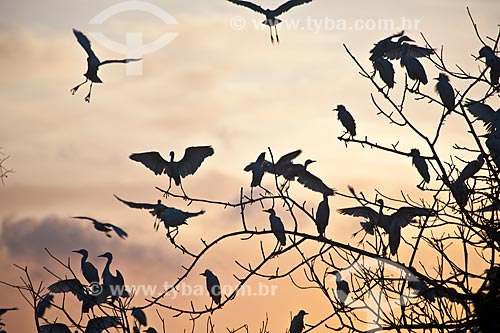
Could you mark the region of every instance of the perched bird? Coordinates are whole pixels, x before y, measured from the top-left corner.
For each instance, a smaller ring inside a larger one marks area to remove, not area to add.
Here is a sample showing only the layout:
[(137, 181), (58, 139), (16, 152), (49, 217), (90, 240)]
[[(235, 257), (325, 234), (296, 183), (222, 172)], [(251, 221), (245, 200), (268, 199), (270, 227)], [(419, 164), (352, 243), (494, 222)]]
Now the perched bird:
[(418, 149), (414, 148), (415, 149), (411, 149), (410, 155), (412, 156), (412, 163), (416, 168), (420, 175), (422, 176), (423, 180), (417, 187), (421, 189), (423, 188), (423, 184), (425, 183), (429, 183), (430, 181), (430, 176), (427, 163), (426, 163), (425, 159), (421, 157), (420, 152)]
[(82, 254), (81, 265), (81, 270), (84, 277), (87, 281), (89, 284), (98, 283), (99, 283), (99, 276), (97, 268), (90, 262), (87, 261), (88, 257), (88, 251), (84, 249), (79, 249), (81, 250), (76, 250), (71, 252)]
[(53, 323), (49, 324), (39, 325), (39, 333), (72, 333), (72, 332), (68, 327), (68, 326), (62, 323)]
[(435, 87), (435, 91), (438, 93), (443, 104), (450, 114), (454, 110), (455, 106), (455, 93), (453, 88), (449, 82), (449, 78), (445, 73), (440, 73), (436, 80), (438, 81)]
[(315, 221), (319, 235), (324, 238), (326, 228), (329, 222), (330, 213), (330, 209), (328, 203), (328, 197), (327, 195), (323, 195), (323, 199), (319, 204), (316, 213), (316, 217)]
[(274, 208), (269, 208), (271, 209), (264, 210), (264, 212), (270, 213), (269, 218), (271, 229), (278, 241), (282, 246), (286, 246), (286, 236), (284, 226), (281, 220), (276, 214)]
[(486, 104), (471, 100), (467, 100), (466, 106), (469, 111), (476, 119), (481, 120), (484, 124), (488, 133), (496, 132), (495, 133), (497, 136), (500, 135), (500, 117), (498, 116), (500, 113), (500, 108), (496, 112), (493, 108)]
[(283, 175), (286, 179), (291, 180), (296, 179), (301, 184), (305, 187), (313, 191), (318, 192), (324, 195), (330, 196), (335, 194), (335, 190), (329, 187), (319, 178), (307, 170), (307, 166), (315, 161), (309, 159), (304, 162), (304, 165), (298, 164), (293, 164), (291, 168)]
[(132, 309), (132, 315), (137, 321), (141, 326), (147, 326), (147, 318), (145, 313), (142, 309), (134, 307)]
[[(206, 213), (203, 209), (197, 212), (185, 212), (181, 210), (163, 205), (159, 199), (157, 204), (141, 203), (132, 202), (123, 200), (115, 195), (117, 199), (126, 205), (132, 208), (139, 209), (148, 209), (150, 213), (164, 223), (164, 224), (167, 229), (170, 227), (177, 227), (183, 224), (187, 224), (187, 219), (196, 216)], [(158, 229), (156, 226), (156, 230)]]
[(500, 74), (500, 57), (496, 56), (496, 55), (492, 48), (488, 46), (485, 46), (480, 49), (478, 59), (485, 58), (486, 65), (490, 70), (490, 81), (492, 86), (495, 86), (499, 84)]
[(303, 310), (300, 310), (294, 317), (291, 322), (290, 326), (289, 333), (302, 333), (302, 332), (304, 328), (304, 315), (305, 315), (309, 314)]
[(74, 95), (79, 88), (89, 80), (91, 81), (90, 86), (89, 92), (85, 99), (86, 102), (90, 102), (91, 92), (93, 83), (102, 83), (102, 80), (98, 77), (97, 73), (101, 65), (113, 63), (125, 63), (142, 60), (141, 59), (129, 58), (117, 60), (106, 60), (101, 62), (97, 57), (91, 48), (91, 44), (88, 38), (81, 32), (73, 28), (73, 32), (76, 37), (78, 42), (84, 49), (88, 56), (87, 59), (87, 72), (83, 74), (86, 78), (86, 80), (80, 84), (71, 89), (71, 93)]
[(275, 30), (275, 34), (277, 43), (279, 44), (279, 38), (276, 25), (283, 22), (276, 17), (296, 6), (311, 2), (313, 0), (291, 0), (281, 5), (277, 8), (273, 10), (265, 9), (260, 6), (248, 1), (234, 0), (227, 0), (230, 2), (242, 6), (246, 7), (254, 11), (265, 15), (266, 17), (265, 21), (262, 22), (262, 24), (269, 26), (270, 32), (271, 41), (274, 45), (274, 40), (272, 28), (274, 26)]
[(416, 57), (411, 55), (411, 47), (407, 44), (403, 44), (402, 47), (401, 59), (400, 60), (401, 67), (404, 67), (410, 79), (415, 80), (415, 84), (411, 89), (418, 90), (420, 83), (424, 84), (424, 85), (428, 83), (427, 75), (423, 66), (420, 62)]
[(394, 78), (395, 73), (393, 65), (390, 61), (384, 58), (379, 58), (373, 62), (373, 66), (376, 72), (378, 72), (380, 77), (385, 84), (387, 85), (388, 89), (388, 90), (393, 88), (395, 83)]
[(454, 182), (450, 184), (450, 189), (459, 207), (463, 208), (466, 206), (471, 193), (470, 189), (466, 185), (463, 180), (458, 179)]
[(127, 297), (129, 296), (128, 292), (125, 289), (123, 276), (119, 270), (116, 270), (116, 276), (113, 276), (110, 271), (110, 266), (113, 260), (113, 256), (109, 251), (97, 257), (102, 257), (107, 258), (106, 264), (102, 273), (103, 284), (108, 286), (112, 288), (111, 291), (112, 295), (116, 297), (118, 296)]
[(346, 109), (343, 105), (337, 105), (337, 108), (334, 109), (334, 111), (338, 111), (338, 118), (347, 131), (343, 133), (342, 138), (348, 132), (351, 138), (355, 136), (356, 134), (356, 126), (355, 121), (351, 114)]
[(485, 162), (484, 158), (482, 154), (478, 155), (477, 159), (468, 163), (461, 172), (459, 176), (456, 181), (457, 182), (463, 182), (465, 181), (476, 174), (476, 173), (480, 171)]
[(152, 151), (153, 152), (135, 153), (130, 155), (130, 159), (141, 163), (149, 169), (153, 171), (156, 175), (167, 174), (169, 178), (169, 185), (167, 192), (170, 190), (172, 180), (173, 178), (176, 186), (180, 186), (185, 196), (186, 195), (182, 186), (181, 177), (184, 178), (195, 173), (205, 159), (215, 153), (211, 146), (186, 147), (183, 158), (178, 161), (174, 161), (174, 152), (170, 151), (170, 161), (166, 161), (158, 152)]
[(51, 303), (53, 300), (54, 296), (50, 294), (46, 294), (46, 295), (42, 297), (37, 307), (36, 312), (37, 317), (40, 318), (44, 317), (45, 315), (46, 310), (51, 307), (52, 304)]
[(384, 202), (381, 198), (376, 201), (379, 205), (379, 212), (377, 212), (372, 208), (364, 206), (345, 208), (339, 209), (338, 212), (344, 215), (349, 215), (357, 217), (365, 217), (367, 220), (360, 223), (364, 231), (373, 235), (376, 227), (382, 228), (389, 236), (389, 243), (391, 251), (391, 254), (395, 254), (399, 246), (400, 238), (400, 228), (403, 228), (414, 221), (414, 218), (418, 216), (432, 216), (436, 214), (431, 209), (414, 207), (401, 207), (395, 212), (390, 215), (383, 214)]
[(214, 303), (218, 305), (222, 304), (221, 303), (221, 289), (219, 280), (215, 274), (213, 274), (213, 272), (208, 269), (206, 269), (203, 273), (199, 274), (206, 277), (206, 283), (207, 289)]
[(106, 316), (102, 317), (95, 317), (92, 319), (88, 321), (87, 326), (85, 330), (85, 333), (100, 333), (104, 331), (107, 332), (109, 328), (117, 327), (121, 325), (120, 318), (121, 317), (115, 316)]
[(106, 223), (100, 222), (94, 219), (94, 218), (82, 216), (73, 216), (72, 218), (78, 219), (82, 219), (90, 221), (93, 223), (95, 229), (99, 231), (104, 232), (107, 237), (111, 238), (111, 235), (108, 233), (113, 230), (121, 239), (125, 239), (128, 235), (123, 229), (110, 223)]
[(252, 171), (252, 180), (250, 185), (253, 189), (253, 187), (261, 186), (262, 179), (265, 172), (266, 168), (270, 168), (268, 164), (270, 163), (265, 160), (265, 152), (262, 152), (258, 157), (256, 161), (249, 164), (244, 168), (244, 171), (248, 172)]
[[(370, 50), (371, 55), (369, 59), (374, 62), (381, 58), (396, 59), (400, 59), (405, 51), (408, 56), (415, 58), (428, 56), (434, 53), (434, 49), (418, 46), (410, 43), (415, 41), (409, 37), (404, 35), (404, 31), (402, 31), (377, 42), (372, 50)], [(398, 37), (397, 41), (393, 41), (393, 39)]]
[(342, 305), (345, 305), (345, 302), (349, 293), (350, 293), (350, 289), (348, 283), (342, 279), (341, 274), (337, 271), (335, 271), (328, 274), (330, 274), (335, 275), (336, 279), (336, 284), (337, 286), (336, 291), (337, 297)]

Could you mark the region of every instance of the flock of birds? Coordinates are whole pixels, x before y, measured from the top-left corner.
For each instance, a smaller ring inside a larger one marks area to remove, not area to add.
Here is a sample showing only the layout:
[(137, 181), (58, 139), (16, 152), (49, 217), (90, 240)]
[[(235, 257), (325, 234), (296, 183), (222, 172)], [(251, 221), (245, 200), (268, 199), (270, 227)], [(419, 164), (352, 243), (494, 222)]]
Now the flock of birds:
[[(60, 280), (48, 287), (49, 293), (42, 297), (36, 307), (37, 317), (43, 318), (53, 302), (54, 294), (71, 292), (82, 304), (82, 315), (89, 312), (94, 306), (130, 295), (125, 289), (123, 276), (118, 269), (112, 274), (110, 269), (113, 258), (111, 253), (107, 252), (99, 256), (108, 259), (100, 277), (96, 267), (88, 260), (89, 254), (86, 249), (72, 251), (81, 255), (81, 272), (88, 284), (82, 284), (77, 278)], [(308, 159), (302, 164), (294, 162), (302, 150), (296, 150), (280, 157), (276, 162), (266, 160), (266, 153), (262, 152), (255, 161), (248, 164), (243, 170), (252, 174), (250, 185), (252, 190), (257, 187), (262, 188), (263, 177), (267, 173), (284, 179), (283, 189), (295, 180), (308, 189), (321, 194), (323, 198), (317, 207), (315, 221), (319, 237), (324, 237), (330, 218), (329, 197), (335, 194), (334, 190), (307, 169), (315, 161)], [(428, 84), (427, 74), (419, 58), (428, 57), (434, 53), (434, 49), (415, 45), (414, 41), (402, 31), (377, 42), (371, 50), (369, 59), (374, 69), (389, 90), (394, 87), (394, 67), (391, 61), (399, 59), (401, 67), (404, 67), (409, 78), (415, 81), (412, 90), (418, 91), (420, 84)], [(338, 213), (366, 219), (359, 224), (366, 234), (374, 235), (379, 228), (388, 235), (390, 255), (396, 255), (400, 244), (402, 228), (415, 221), (415, 217), (430, 217), (435, 213), (427, 208), (401, 207), (390, 215), (383, 214), (384, 202), (381, 198), (376, 202), (380, 206), (378, 211), (364, 205), (339, 209)], [(170, 152), (170, 160), (165, 160), (159, 152), (153, 151), (130, 154), (130, 159), (142, 164), (157, 175), (167, 174), (169, 181), (168, 192), (172, 185), (172, 179), (187, 198), (181, 179), (195, 173), (206, 159), (214, 154), (214, 149), (209, 146), (186, 147), (183, 157), (175, 162), (174, 152)], [(161, 221), (168, 230), (187, 224), (187, 219), (204, 214), (206, 211), (186, 212), (163, 204), (159, 199), (157, 203), (142, 203), (123, 200), (115, 195), (116, 199), (131, 208), (148, 210), (155, 218), (154, 227), (157, 231)], [(494, 162), (500, 167), (500, 112), (479, 101), (468, 101), (467, 108), (472, 115), (484, 123), (488, 132), (486, 144), (492, 155)], [(73, 29), (74, 35), (87, 54), (87, 68), (84, 81), (70, 90), (74, 95), (80, 87), (90, 80), (90, 89), (84, 100), (90, 102), (93, 83), (103, 83), (97, 73), (101, 65), (116, 63), (126, 63), (142, 60), (134, 58), (101, 61), (92, 50), (90, 41), (82, 32)], [(248, 8), (265, 16), (264, 24), (269, 26), (271, 41), (279, 43), (277, 26), (281, 21), (278, 16), (297, 6), (312, 2), (313, 0), (289, 0), (272, 11), (248, 1), (227, 0), (232, 3)], [(484, 155), (479, 155), (477, 159), (468, 163), (451, 186), (452, 192), (462, 208), (467, 203), (469, 192), (465, 182), (479, 171), (484, 163)], [(455, 108), (455, 90), (446, 74), (440, 72), (435, 89), (447, 113), (451, 113)], [(497, 87), (500, 76), (500, 59), (489, 46), (484, 46), (479, 52), (478, 58), (484, 58), (486, 66), (489, 71), (491, 84)], [(85, 333), (97, 333), (121, 325), (121, 318), (113, 316), (93, 318), (87, 322)], [(269, 214), (270, 228), (277, 241), (277, 246), (285, 246), (287, 239), (284, 223), (272, 207), (263, 211)], [(95, 229), (110, 237), (112, 232), (124, 240), (128, 235), (123, 229), (110, 223), (101, 222), (91, 217), (75, 216), (73, 218), (92, 222)], [(222, 300), (219, 278), (208, 268), (201, 275), (205, 277), (207, 289), (213, 303), (220, 305)], [(412, 149), (409, 154), (415, 167), (423, 179), (418, 188), (431, 181), (426, 158), (422, 157), (418, 149)], [(342, 136), (347, 134), (352, 138), (356, 136), (356, 122), (345, 106), (339, 105), (333, 110), (338, 112), (338, 118), (346, 130)], [(343, 305), (349, 293), (349, 284), (341, 278), (339, 271), (328, 273), (336, 276), (337, 297)], [(146, 315), (142, 309), (132, 307), (131, 314), (135, 320), (134, 333), (147, 326)], [(39, 327), (41, 333), (70, 333), (70, 329), (63, 323), (48, 323)], [(301, 333), (304, 328), (304, 310), (300, 310), (291, 321), (289, 333)], [(17, 308), (2, 308), (0, 315)], [(157, 333), (152, 326), (143, 332)]]

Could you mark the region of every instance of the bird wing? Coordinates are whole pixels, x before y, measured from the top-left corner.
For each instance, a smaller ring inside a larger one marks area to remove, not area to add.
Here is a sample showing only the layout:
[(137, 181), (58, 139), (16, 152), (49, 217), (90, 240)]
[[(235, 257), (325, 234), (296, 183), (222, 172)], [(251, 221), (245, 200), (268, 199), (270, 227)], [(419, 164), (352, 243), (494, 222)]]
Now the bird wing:
[(265, 10), (261, 7), (260, 6), (248, 1), (232, 0), (228, 0), (228, 1), (237, 5), (243, 6), (249, 8), (254, 11), (264, 14), (265, 14)]
[(79, 43), (84, 49), (88, 55), (89, 57), (93, 57), (97, 58), (95, 54), (91, 48), (91, 43), (89, 39), (81, 32), (75, 29), (73, 29), (73, 32), (77, 39), (77, 40)]
[(126, 232), (121, 228), (110, 223), (107, 223), (106, 226), (111, 227), (114, 231), (120, 238), (124, 239), (129, 236), (128, 235), (127, 232)]
[(114, 195), (116, 199), (123, 203), (131, 208), (140, 209), (154, 209), (156, 205), (155, 204), (145, 203), (138, 203), (124, 200), (115, 195)]
[(433, 216), (434, 212), (431, 209), (414, 207), (400, 207), (393, 215), (393, 222), (396, 221), (400, 227), (404, 227), (414, 220), (414, 218), (418, 216)]
[(153, 152), (135, 153), (130, 155), (129, 158), (137, 162), (139, 162), (155, 173), (155, 175), (159, 175), (165, 172), (165, 169), (169, 167), (169, 162), (162, 158), (162, 156), (157, 152), (151, 151)]
[(291, 152), (282, 156), (276, 163), (276, 165), (287, 164), (291, 163), (293, 159), (294, 159), (300, 155), (301, 154), (301, 150), (298, 150)]
[(300, 183), (305, 187), (317, 192), (327, 195), (334, 195), (335, 191), (324, 184), (322, 180), (308, 171), (307, 170), (303, 170), (303, 171), (299, 173), (297, 180)]
[(179, 168), (179, 174), (183, 177), (190, 175), (195, 173), (202, 163), (204, 159), (214, 154), (214, 149), (210, 146), (199, 146), (197, 147), (190, 147), (186, 148), (183, 158), (178, 162)]
[(71, 218), (81, 219), (88, 220), (94, 223), (102, 223), (90, 217), (80, 216), (72, 216)]
[(493, 123), (495, 119), (496, 113), (489, 105), (469, 100), (466, 105), (467, 108), (472, 115), (478, 119), (484, 122), (488, 131), (490, 131)]
[(422, 47), (411, 44), (405, 43), (401, 46), (395, 44), (393, 48), (386, 50), (385, 55), (390, 59), (397, 59), (401, 58), (403, 53), (404, 48), (407, 56), (415, 58), (429, 56), (435, 52), (435, 50), (431, 48)]
[(376, 223), (379, 215), (374, 209), (364, 206), (357, 206), (359, 207), (354, 207), (338, 209), (338, 211), (340, 214), (353, 216), (358, 217), (363, 217), (368, 219)]
[(296, 6), (311, 2), (312, 0), (291, 0), (281, 5), (273, 11), (275, 15), (276, 16), (280, 15), (285, 12)]
[(142, 58), (124, 58), (126, 59), (110, 60), (106, 60), (100, 63), (100, 65), (103, 65), (113, 63), (126, 63), (138, 61), (142, 60)]
[(83, 286), (78, 279), (67, 279), (65, 280), (61, 280), (52, 284), (52, 285), (48, 286), (48, 290), (53, 293), (63, 293), (70, 292), (74, 295), (80, 300), (82, 300), (85, 295), (85, 291), (83, 287)]

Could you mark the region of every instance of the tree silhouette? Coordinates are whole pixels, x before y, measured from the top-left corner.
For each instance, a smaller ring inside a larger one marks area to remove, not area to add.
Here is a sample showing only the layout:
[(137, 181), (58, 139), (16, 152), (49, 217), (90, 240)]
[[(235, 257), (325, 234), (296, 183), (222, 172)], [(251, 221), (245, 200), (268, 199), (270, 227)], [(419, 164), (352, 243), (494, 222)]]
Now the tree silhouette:
[[(330, 308), (313, 322), (304, 316), (304, 331), (324, 331), (375, 332), (385, 330), (404, 332), (500, 332), (500, 276), (499, 272), (500, 230), (499, 209), (500, 130), (491, 116), (485, 120), (484, 113), (477, 113), (477, 103), (492, 106), (499, 98), (499, 82), (492, 82), (490, 72), (499, 70), (500, 62), (480, 58), (479, 50), (466, 50), (482, 60), (478, 69), (466, 69), (459, 65), (454, 69), (444, 61), (444, 49), (428, 54), (435, 47), (423, 36), (426, 52), (420, 59), (429, 78), (438, 78), (437, 92), (428, 93), (423, 80), (415, 85), (408, 80), (386, 90), (379, 79), (344, 45), (346, 51), (357, 66), (363, 79), (370, 81), (374, 89), (370, 96), (378, 116), (387, 121), (385, 132), (394, 127), (407, 129), (406, 138), (395, 138), (393, 144), (381, 144), (359, 132), (337, 137), (347, 146), (358, 145), (398, 157), (414, 164), (424, 181), (417, 186), (422, 198), (416, 199), (407, 193), (416, 189), (401, 189), (400, 197), (390, 197), (378, 189), (373, 197), (351, 188), (348, 192), (323, 192), (322, 200), (326, 203), (337, 195), (352, 200), (352, 207), (334, 207), (355, 216), (342, 218), (360, 222), (361, 230), (354, 235), (357, 245), (351, 245), (348, 240), (332, 240), (322, 216), (320, 233), (304, 233), (301, 226), (317, 224), (315, 210), (319, 203), (298, 202), (290, 193), (290, 188), (303, 187), (299, 175), (291, 172), (299, 165), (303, 174), (307, 165), (277, 162), (272, 149), (268, 149), (270, 160), (261, 155), (248, 170), (264, 172), (264, 178), (272, 177), (274, 185), (271, 189), (260, 188), (260, 181), (252, 181), (252, 194), (241, 188), (238, 200), (230, 201), (194, 197), (157, 187), (165, 203), (176, 198), (237, 211), (240, 217), (237, 229), (203, 241), (201, 249), (193, 249), (178, 236), (194, 225), (178, 225), (168, 228), (167, 238), (179, 254), (190, 261), (174, 284), (155, 297), (120, 297), (106, 293), (111, 286), (99, 285), (99, 295), (81, 281), (71, 265), (53, 257), (71, 277), (53, 274), (59, 288), (47, 287), (53, 293), (72, 293), (87, 309), (86, 317), (68, 311), (64, 300), (51, 301), (48, 311), (59, 311), (58, 323), (80, 332), (117, 329), (122, 332), (136, 332), (140, 329), (139, 310), (151, 314), (155, 312), (163, 320), (168, 316), (184, 316), (195, 322), (203, 318), (207, 319), (206, 332), (214, 332), (211, 314), (238, 298), (238, 293), (251, 278), (263, 281), (290, 280), (297, 288), (319, 292)], [(244, 242), (258, 238), (261, 247), (249, 249), (260, 255), (258, 262), (236, 262), (238, 269), (233, 275), (238, 284), (228, 295), (220, 287), (210, 290), (213, 302), (208, 306), (194, 302), (185, 307), (172, 304), (167, 297), (192, 275), (199, 274), (200, 260), (226, 240)], [(34, 311), (38, 332), (50, 332), (54, 322), (45, 322), (35, 314), (48, 290), (44, 285), (32, 282), (27, 268), (20, 268), (24, 273), (23, 285), (9, 285), (19, 289)], [(416, 105), (434, 109), (441, 116), (430, 133), (410, 117)], [(460, 120), (466, 128), (461, 139), (464, 144), (445, 147), (445, 123), (452, 118)], [(277, 214), (284, 225), (278, 241), (268, 222), (263, 228), (261, 221), (267, 221), (270, 213), (279, 210)], [(416, 58), (409, 43), (399, 55), (387, 55), (386, 61), (402, 58), (407, 71)], [(500, 37), (483, 39), (471, 15), (470, 17), (479, 41), (496, 52)], [(260, 207), (259, 225), (247, 214), (251, 207)], [(280, 265), (287, 253), (300, 258), (291, 266)], [(149, 204), (155, 218), (162, 218), (159, 205)], [(302, 325), (288, 323), (283, 329), (302, 331)], [(261, 332), (267, 332), (268, 318), (262, 324)], [(327, 219), (337, 215), (331, 205)], [(249, 330), (247, 325), (227, 331)], [(267, 246), (269, 238), (276, 242), (271, 249)], [(380, 68), (380, 59), (375, 59), (374, 68)], [(449, 85), (454, 89), (452, 106)], [(314, 305), (309, 305), (307, 312), (314, 312)], [(488, 122), (487, 128), (475, 118)], [(349, 101), (339, 101), (339, 105), (349, 105)], [(268, 266), (280, 268), (271, 271)], [(318, 176), (313, 176), (325, 186)]]

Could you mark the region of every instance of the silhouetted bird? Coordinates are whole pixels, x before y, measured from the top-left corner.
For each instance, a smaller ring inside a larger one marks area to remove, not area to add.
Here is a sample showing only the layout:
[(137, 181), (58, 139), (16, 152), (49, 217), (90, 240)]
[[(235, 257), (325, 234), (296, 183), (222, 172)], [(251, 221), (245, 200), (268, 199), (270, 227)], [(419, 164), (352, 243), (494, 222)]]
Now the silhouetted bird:
[(167, 190), (168, 192), (171, 187), (171, 182), (173, 178), (176, 186), (180, 186), (185, 196), (186, 195), (182, 186), (181, 177), (184, 178), (195, 173), (205, 159), (215, 153), (211, 146), (186, 147), (183, 158), (178, 161), (174, 161), (174, 152), (170, 151), (170, 161), (165, 161), (158, 152), (153, 152), (135, 153), (130, 155), (130, 159), (141, 163), (155, 173), (155, 175), (167, 174), (169, 178), (169, 186)]
[(36, 316), (39, 318), (41, 318), (45, 316), (45, 314), (46, 310), (52, 306), (52, 303), (54, 296), (50, 294), (45, 294), (47, 295), (43, 296), (38, 304), (36, 311)]
[(269, 26), (270, 32), (271, 41), (274, 45), (274, 41), (272, 29), (273, 25), (275, 28), (275, 34), (277, 43), (279, 44), (279, 38), (276, 26), (282, 21), (276, 18), (278, 16), (296, 6), (311, 2), (313, 0), (292, 0), (288, 1), (277, 8), (273, 10), (268, 9), (264, 9), (260, 6), (248, 1), (232, 0), (228, 0), (228, 1), (238, 5), (246, 7), (254, 11), (265, 15), (266, 17), (265, 21), (262, 22), (262, 24)]
[(147, 328), (149, 329), (143, 331), (143, 332), (150, 333), (157, 333), (157, 330), (155, 328), (151, 327)]
[(347, 133), (349, 133), (350, 137), (354, 137), (356, 134), (356, 126), (355, 121), (351, 114), (346, 109), (343, 105), (337, 105), (337, 108), (334, 109), (334, 111), (338, 111), (338, 118), (347, 131), (343, 133), (342, 137)]
[(99, 68), (102, 65), (113, 63), (125, 63), (142, 60), (141, 59), (129, 58), (117, 60), (106, 60), (101, 62), (97, 57), (91, 48), (91, 44), (88, 38), (81, 32), (73, 28), (73, 32), (76, 37), (78, 42), (84, 49), (88, 55), (87, 60), (87, 72), (83, 75), (87, 78), (83, 83), (79, 84), (70, 90), (73, 96), (79, 88), (89, 80), (91, 81), (88, 95), (85, 97), (85, 101), (90, 102), (91, 92), (93, 83), (102, 83), (101, 79), (97, 75)]
[(276, 163), (269, 162), (268, 164), (264, 164), (268, 167), (264, 170), (270, 173), (283, 176), (292, 166), (292, 161), (301, 154), (302, 150), (297, 150), (292, 152), (291, 152), (284, 155), (280, 157)]
[(10, 308), (0, 308), (0, 316), (1, 316), (10, 311), (14, 311), (19, 309), (17, 308), (14, 307)]
[(304, 162), (304, 165), (298, 164), (292, 164), (290, 168), (282, 175), (289, 180), (293, 180), (296, 178), (297, 181), (305, 187), (316, 192), (323, 193), (321, 194), (329, 196), (335, 194), (335, 190), (329, 187), (319, 178), (307, 170), (307, 166), (315, 161), (309, 159)]
[(347, 282), (343, 280), (339, 272), (337, 271), (333, 271), (335, 272), (328, 273), (336, 276), (336, 284), (337, 286), (336, 291), (337, 297), (342, 305), (344, 305), (348, 295), (349, 295), (350, 291), (350, 290), (349, 286)]
[(222, 304), (221, 303), (221, 289), (219, 280), (215, 274), (213, 274), (213, 272), (208, 269), (206, 269), (203, 273), (199, 274), (206, 277), (206, 283), (207, 289), (214, 303), (218, 305)]
[[(414, 41), (405, 35), (404, 37), (404, 31), (400, 31), (402, 32), (397, 33), (379, 41), (378, 41), (370, 51), (371, 54), (369, 59), (374, 62), (384, 57), (387, 57), (387, 54), (391, 52), (395, 49), (401, 49), (401, 44), (405, 41)], [(397, 41), (393, 41), (393, 39), (399, 37)]]
[(477, 159), (468, 163), (461, 172), (459, 176), (456, 181), (459, 182), (463, 182), (467, 180), (469, 178), (473, 176), (479, 171), (480, 171), (485, 162), (482, 154), (480, 154), (477, 158)]
[(450, 184), (450, 189), (458, 205), (463, 208), (466, 206), (471, 193), (469, 189), (463, 180), (458, 179), (454, 182)]
[(119, 270), (116, 270), (116, 276), (113, 276), (110, 271), (110, 266), (113, 260), (113, 256), (109, 251), (97, 257), (102, 257), (107, 258), (106, 264), (102, 273), (103, 284), (111, 287), (112, 294), (116, 297), (117, 296), (128, 297), (129, 295), (125, 289), (124, 280), (123, 276)]
[(330, 213), (330, 209), (328, 203), (328, 197), (327, 195), (323, 195), (323, 199), (319, 204), (316, 213), (316, 217), (315, 221), (319, 235), (324, 238), (326, 228), (329, 222)]
[(304, 315), (305, 315), (309, 314), (303, 310), (300, 310), (294, 317), (291, 322), (290, 326), (289, 333), (302, 333), (302, 332), (304, 328)]
[(134, 307), (132, 309), (132, 315), (137, 321), (140, 325), (141, 326), (147, 326), (147, 318), (145, 313), (142, 309)]
[(110, 223), (106, 223), (100, 222), (96, 220), (93, 218), (82, 216), (74, 216), (71, 218), (82, 219), (87, 220), (92, 222), (96, 230), (100, 231), (105, 233), (107, 237), (111, 237), (112, 236), (108, 233), (113, 230), (120, 238), (125, 239), (128, 235), (124, 230)]
[(250, 185), (253, 189), (253, 187), (261, 186), (261, 182), (266, 169), (266, 168), (270, 168), (268, 164), (270, 163), (265, 160), (265, 152), (262, 152), (258, 157), (256, 161), (249, 164), (244, 168), (244, 171), (248, 172), (252, 171), (252, 180)]
[(91, 292), (96, 292), (96, 294), (94, 295), (88, 293), (85, 288), (78, 279), (65, 279), (54, 283), (48, 287), (49, 291), (53, 293), (65, 293), (69, 292), (73, 294), (78, 300), (82, 302), (82, 313), (88, 313), (93, 306), (105, 303), (108, 296), (111, 296), (111, 292), (109, 287), (107, 286), (100, 285), (99, 290), (91, 290)]
[(98, 283), (99, 283), (99, 276), (97, 268), (90, 262), (87, 261), (88, 257), (88, 251), (84, 249), (79, 249), (81, 250), (76, 250), (71, 252), (82, 254), (81, 263), (81, 270), (84, 277), (87, 281), (89, 284)]
[(420, 62), (416, 57), (411, 55), (410, 46), (403, 43), (400, 63), (403, 68), (404, 66), (409, 77), (409, 78), (416, 81), (412, 89), (418, 90), (420, 83), (424, 84), (424, 85), (428, 83), (427, 75), (423, 66)]
[(121, 325), (120, 318), (121, 317), (115, 316), (105, 316), (103, 317), (96, 317), (88, 321), (87, 326), (85, 330), (85, 333), (100, 333), (104, 331), (109, 332), (109, 328), (117, 327)]
[(480, 49), (478, 59), (483, 58), (484, 56), (486, 65), (490, 70), (490, 81), (493, 87), (499, 85), (500, 73), (500, 57), (496, 56), (496, 55), (492, 48), (488, 46), (485, 46)]
[(419, 185), (416, 186), (419, 188), (423, 188), (424, 183), (429, 183), (430, 181), (430, 176), (427, 164), (424, 158), (421, 157), (420, 152), (419, 150), (414, 148), (415, 149), (411, 149), (410, 155), (412, 156), (412, 163), (416, 168), (420, 175), (422, 176), (423, 180)]
[(68, 326), (62, 323), (53, 323), (49, 324), (39, 325), (39, 333), (72, 333), (72, 332), (68, 327)]
[(276, 214), (275, 210), (272, 208), (263, 211), (265, 212), (270, 213), (269, 218), (271, 229), (273, 233), (278, 241), (282, 246), (286, 245), (286, 238), (284, 226), (281, 220)]
[(437, 79), (438, 81), (435, 87), (435, 91), (438, 93), (443, 104), (450, 114), (454, 110), (455, 104), (455, 93), (453, 88), (449, 82), (449, 78), (445, 73), (440, 73)]
[(393, 65), (390, 61), (384, 58), (379, 58), (373, 62), (373, 66), (376, 72), (378, 72), (380, 77), (385, 84), (387, 85), (388, 89), (388, 90), (393, 88), (394, 86), (394, 77), (395, 73)]
[(486, 129), (489, 133), (494, 132), (498, 136), (500, 133), (500, 117), (498, 116), (500, 113), (500, 108), (496, 112), (493, 108), (486, 104), (471, 100), (468, 100), (465, 105), (471, 114), (477, 119), (482, 121), (485, 125)]
[(126, 205), (132, 208), (139, 209), (148, 209), (151, 214), (161, 220), (164, 224), (167, 229), (170, 227), (177, 227), (183, 224), (187, 224), (187, 219), (196, 216), (206, 213), (202, 210), (197, 212), (185, 212), (181, 210), (163, 205), (159, 199), (157, 204), (141, 203), (126, 201), (121, 199), (115, 195), (117, 199)]

